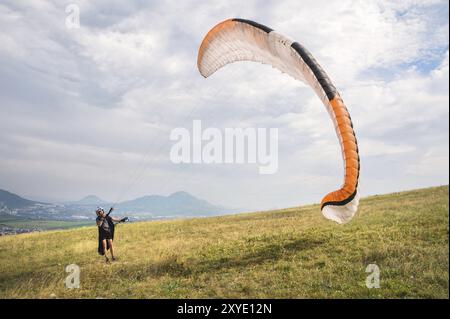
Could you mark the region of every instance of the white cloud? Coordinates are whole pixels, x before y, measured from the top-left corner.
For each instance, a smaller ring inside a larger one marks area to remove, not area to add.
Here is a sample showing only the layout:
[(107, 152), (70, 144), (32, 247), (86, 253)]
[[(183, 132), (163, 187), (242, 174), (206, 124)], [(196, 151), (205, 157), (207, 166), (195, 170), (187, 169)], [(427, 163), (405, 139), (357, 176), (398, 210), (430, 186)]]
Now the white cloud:
[[(204, 35), (214, 24), (231, 17), (249, 18), (265, 24), (307, 46), (330, 75), (341, 92), (352, 116), (361, 150), (362, 162), (361, 183), (366, 194), (438, 184), (448, 180), (448, 1), (335, 1), (315, 0), (298, 2), (218, 1), (200, 6), (194, 1), (141, 2), (137, 1), (79, 1), (81, 29), (66, 29), (64, 3), (45, 1), (26, 3), (8, 1), (0, 5), (0, 113), (0, 173), (1, 187), (29, 196), (75, 198), (92, 192), (111, 200), (128, 181), (130, 173), (147, 160), (148, 164), (140, 183), (134, 185), (127, 197), (153, 193), (166, 193), (183, 189), (224, 205), (263, 208), (279, 207), (320, 200), (327, 192), (337, 188), (342, 183), (342, 161), (338, 143), (328, 114), (310, 88), (267, 66), (248, 63), (238, 63), (228, 66), (206, 80), (199, 75), (196, 66), (197, 50)], [(174, 166), (168, 159), (170, 129), (179, 126), (191, 127), (194, 117), (217, 127), (250, 126), (278, 127), (280, 135), (280, 164), (278, 174), (261, 177), (254, 166)], [(95, 185), (98, 180), (104, 180), (106, 185), (99, 189)]]
[(416, 149), (410, 145), (394, 144), (390, 144), (387, 142), (375, 140), (365, 138), (363, 139), (359, 139), (359, 145), (360, 145), (359, 149), (361, 157), (376, 156), (387, 156), (406, 153), (410, 153)]
[(448, 145), (443, 146), (441, 147), (433, 147), (428, 150), (421, 156), (419, 160), (412, 164), (408, 166), (406, 171), (411, 174), (414, 175), (430, 177), (430, 176), (434, 177), (439, 176), (445, 183), (445, 176), (448, 184), (449, 165), (449, 152)]

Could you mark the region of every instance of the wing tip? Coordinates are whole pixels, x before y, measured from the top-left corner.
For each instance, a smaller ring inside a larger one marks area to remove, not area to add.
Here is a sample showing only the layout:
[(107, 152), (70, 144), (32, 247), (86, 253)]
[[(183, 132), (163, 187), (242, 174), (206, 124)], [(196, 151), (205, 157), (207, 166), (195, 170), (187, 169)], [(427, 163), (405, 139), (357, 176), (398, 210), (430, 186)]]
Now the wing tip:
[(199, 47), (197, 61), (197, 66), (200, 73), (201, 74), (206, 78), (207, 76), (203, 75), (201, 69), (201, 65), (203, 58), (203, 56), (209, 43), (214, 35), (215, 34), (221, 30), (225, 25), (231, 23), (235, 24), (234, 18), (230, 18), (223, 21), (219, 23), (209, 30), (208, 32), (203, 39)]
[(355, 215), (358, 209), (359, 203), (359, 195), (358, 191), (354, 191), (356, 192), (350, 197), (346, 200), (341, 202), (331, 202), (322, 204), (321, 210), (324, 217), (330, 220), (334, 221), (339, 224), (345, 224), (349, 222)]

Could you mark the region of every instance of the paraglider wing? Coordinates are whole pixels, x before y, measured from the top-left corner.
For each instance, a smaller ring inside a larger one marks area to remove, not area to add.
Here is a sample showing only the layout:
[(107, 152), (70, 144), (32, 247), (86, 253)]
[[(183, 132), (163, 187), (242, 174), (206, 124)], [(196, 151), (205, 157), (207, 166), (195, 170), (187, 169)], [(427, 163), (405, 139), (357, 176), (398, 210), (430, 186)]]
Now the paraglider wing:
[(352, 219), (357, 210), (359, 202), (358, 185), (360, 163), (357, 142), (350, 116), (344, 103), (328, 76), (308, 50), (300, 44), (295, 42), (265, 26), (250, 20), (240, 19), (229, 19), (218, 24), (207, 33), (199, 49), (197, 63), (200, 73), (206, 78), (225, 65), (238, 61), (254, 61), (270, 65), (298, 80), (305, 82), (314, 90), (325, 106), (334, 124), (336, 132), (340, 142), (344, 164), (345, 172), (344, 183), (341, 188), (326, 195), (321, 201), (321, 209), (324, 216), (338, 223), (345, 223)]

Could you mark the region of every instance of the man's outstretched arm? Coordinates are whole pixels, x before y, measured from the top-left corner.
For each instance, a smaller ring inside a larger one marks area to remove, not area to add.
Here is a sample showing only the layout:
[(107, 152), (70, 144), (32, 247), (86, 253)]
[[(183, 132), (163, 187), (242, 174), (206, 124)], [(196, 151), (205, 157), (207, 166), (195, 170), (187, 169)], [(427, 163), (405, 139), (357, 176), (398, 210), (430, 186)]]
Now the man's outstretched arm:
[(121, 218), (115, 217), (111, 217), (112, 221), (115, 222), (124, 222), (128, 220), (128, 217)]

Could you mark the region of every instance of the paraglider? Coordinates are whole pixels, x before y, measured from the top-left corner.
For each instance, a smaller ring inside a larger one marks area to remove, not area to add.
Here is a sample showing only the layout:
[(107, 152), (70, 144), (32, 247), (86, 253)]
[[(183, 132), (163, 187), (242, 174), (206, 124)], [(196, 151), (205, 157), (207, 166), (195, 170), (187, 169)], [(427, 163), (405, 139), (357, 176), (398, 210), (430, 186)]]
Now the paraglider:
[(300, 81), (304, 82), (312, 88), (325, 106), (333, 122), (340, 143), (344, 165), (345, 173), (344, 182), (341, 188), (326, 195), (321, 202), (321, 211), (325, 217), (341, 224), (350, 221), (356, 213), (359, 202), (358, 183), (360, 167), (360, 161), (357, 142), (350, 115), (340, 95), (328, 76), (308, 50), (302, 45), (293, 41), (265, 26), (250, 20), (240, 19), (228, 19), (218, 24), (209, 31), (203, 40), (199, 49), (197, 64), (200, 74), (206, 78), (224, 66), (237, 61), (252, 61), (270, 65)]
[(109, 249), (113, 261), (117, 260), (114, 254), (114, 247), (113, 243), (115, 231), (115, 223), (122, 223), (128, 221), (128, 216), (121, 219), (114, 217), (109, 217), (114, 208), (112, 206), (107, 214), (101, 206), (96, 209), (97, 218), (96, 219), (96, 223), (98, 227), (98, 254), (104, 256), (107, 263), (110, 262), (106, 254)]

